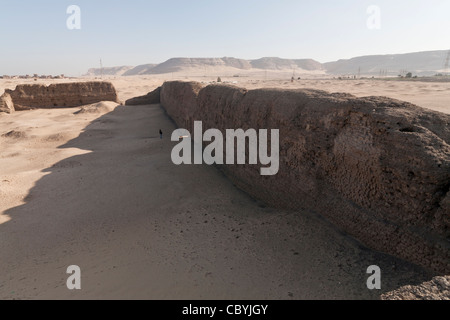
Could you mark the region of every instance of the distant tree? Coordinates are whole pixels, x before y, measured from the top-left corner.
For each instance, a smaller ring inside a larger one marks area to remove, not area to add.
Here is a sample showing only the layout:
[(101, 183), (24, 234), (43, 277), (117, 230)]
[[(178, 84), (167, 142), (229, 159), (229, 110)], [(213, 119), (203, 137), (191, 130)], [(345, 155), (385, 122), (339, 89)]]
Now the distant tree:
[(406, 74), (406, 78), (412, 78), (412, 73), (410, 72)]
[(219, 83), (223, 82), (222, 81), (221, 77), (218, 77), (217, 82)]

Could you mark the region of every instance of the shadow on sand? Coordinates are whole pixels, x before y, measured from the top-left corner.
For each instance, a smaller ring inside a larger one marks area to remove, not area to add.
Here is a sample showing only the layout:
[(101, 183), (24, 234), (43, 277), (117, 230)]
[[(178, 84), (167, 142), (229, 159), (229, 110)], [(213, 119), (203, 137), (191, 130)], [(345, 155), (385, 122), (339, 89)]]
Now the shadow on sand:
[[(381, 292), (369, 292), (364, 287), (367, 267), (376, 262), (385, 272), (386, 280), (382, 293), (406, 284), (417, 284), (429, 280), (433, 275), (418, 267), (397, 259), (366, 249), (350, 239), (341, 240), (339, 232), (330, 232), (330, 226), (314, 218), (301, 218), (295, 213), (288, 213), (260, 207), (240, 191), (229, 191), (233, 186), (214, 169), (198, 166), (190, 168), (173, 166), (170, 155), (173, 144), (165, 138), (161, 142), (158, 131), (171, 132), (176, 128), (159, 105), (158, 106), (119, 107), (91, 122), (78, 137), (59, 147), (79, 149), (90, 152), (65, 159), (44, 170), (46, 175), (36, 183), (26, 198), (26, 203), (5, 212), (12, 220), (0, 225), (0, 238), (2, 253), (0, 290), (2, 298), (72, 298), (65, 288), (65, 268), (74, 262), (83, 265), (88, 280), (97, 281), (103, 271), (116, 279), (121, 277), (128, 279), (135, 292), (133, 297), (154, 297), (143, 289), (142, 296), (138, 293), (142, 280), (138, 275), (135, 281), (130, 273), (141, 272), (138, 263), (159, 265), (156, 259), (167, 259), (154, 273), (160, 277), (171, 265), (180, 287), (196, 284), (201, 287), (205, 280), (187, 281), (184, 269), (191, 268), (192, 274), (207, 279), (202, 272), (216, 274), (226, 267), (228, 274), (207, 284), (210, 295), (204, 298), (321, 298), (378, 298)], [(320, 236), (324, 242), (316, 257), (306, 263), (306, 255), (314, 250), (304, 236), (300, 236), (298, 230), (305, 232), (307, 223), (324, 225), (324, 232), (313, 228), (307, 232), (313, 240)], [(160, 285), (160, 298), (199, 298), (201, 294), (173, 291), (174, 283), (167, 279), (167, 290), (163, 281)], [(191, 237), (202, 237), (194, 252), (189, 236), (193, 229), (197, 231)], [(86, 297), (100, 297), (102, 290), (88, 287)], [(115, 290), (117, 295), (126, 295), (119, 286), (108, 286), (107, 290)], [(246, 280), (252, 270), (255, 274), (255, 281)], [(239, 282), (247, 288), (239, 296)], [(303, 284), (311, 293), (300, 294)], [(282, 295), (277, 293), (284, 284), (286, 292)], [(269, 293), (272, 285), (277, 288), (272, 297)], [(269, 271), (269, 259), (276, 267)], [(150, 249), (153, 253), (152, 258), (146, 258)], [(264, 249), (267, 256), (257, 254)], [(124, 273), (115, 273), (121, 266)], [(284, 257), (287, 262), (276, 262)], [(202, 187), (196, 187), (206, 179)], [(172, 289), (173, 297), (167, 294)], [(247, 270), (243, 270), (248, 259)]]

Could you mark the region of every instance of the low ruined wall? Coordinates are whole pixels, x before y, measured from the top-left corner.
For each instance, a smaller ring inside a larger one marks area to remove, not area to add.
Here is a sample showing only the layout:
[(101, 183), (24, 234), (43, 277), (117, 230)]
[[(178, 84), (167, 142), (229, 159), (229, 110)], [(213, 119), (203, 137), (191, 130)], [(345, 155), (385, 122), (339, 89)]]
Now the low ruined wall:
[(180, 127), (188, 129), (192, 133), (194, 121), (203, 121), (203, 130), (214, 128), (224, 131), (228, 129), (280, 129), (280, 170), (276, 176), (260, 176), (260, 165), (219, 166), (233, 182), (248, 193), (274, 207), (298, 210), (312, 210), (320, 214), (340, 228), (370, 247), (408, 260), (439, 272), (450, 272), (450, 247), (448, 242), (450, 221), (450, 115), (429, 111), (405, 102), (379, 97), (359, 98), (346, 94), (332, 94), (315, 90), (293, 90), (263, 89), (248, 91), (244, 89), (225, 85), (215, 85), (204, 87), (200, 83), (168, 82), (163, 85), (161, 92), (161, 102), (169, 114)]
[(13, 113), (15, 110), (13, 102), (11, 97), (8, 93), (4, 93), (4, 94), (0, 96), (0, 113)]
[(110, 82), (81, 82), (79, 83), (69, 83), (53, 84), (49, 86), (41, 85), (18, 85), (15, 90), (6, 90), (5, 94), (10, 94), (16, 110), (21, 110), (33, 108), (76, 107), (91, 104), (103, 101), (110, 101), (119, 102), (115, 88)]
[(160, 102), (160, 95), (161, 87), (158, 87), (158, 88), (151, 92), (146, 95), (138, 97), (133, 98), (126, 101), (125, 104), (127, 106), (148, 105), (155, 104), (159, 104)]

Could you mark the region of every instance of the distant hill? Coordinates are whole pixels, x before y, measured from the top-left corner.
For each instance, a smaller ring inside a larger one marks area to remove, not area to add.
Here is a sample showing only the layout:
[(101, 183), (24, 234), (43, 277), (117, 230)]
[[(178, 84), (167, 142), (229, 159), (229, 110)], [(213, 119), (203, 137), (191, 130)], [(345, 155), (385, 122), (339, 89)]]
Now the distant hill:
[[(410, 72), (419, 75), (433, 75), (436, 73), (443, 72), (448, 51), (442, 50), (403, 54), (389, 55), (379, 55), (365, 56), (325, 63), (321, 63), (312, 59), (285, 59), (274, 57), (267, 57), (255, 60), (246, 60), (229, 57), (219, 58), (172, 58), (160, 64), (147, 64), (134, 67), (124, 67), (104, 68), (103, 73), (105, 75), (129, 76), (138, 75), (163, 74), (181, 72), (188, 72), (206, 70), (210, 71), (216, 69), (219, 73), (225, 70), (233, 71), (246, 70), (257, 70), (280, 71), (295, 70), (299, 73), (318, 72), (319, 74), (340, 75), (355, 75), (359, 74), (364, 76), (384, 74), (394, 76), (401, 73)], [(93, 75), (97, 76), (101, 74), (100, 69), (90, 69), (87, 75)]]
[(122, 66), (118, 67), (111, 67), (103, 68), (103, 70), (99, 68), (92, 68), (88, 70), (87, 75), (90, 76), (102, 76), (100, 75), (119, 76), (124, 75), (127, 71), (133, 68), (132, 66)]
[[(322, 64), (312, 59), (301, 59), (295, 60), (276, 58), (263, 58), (256, 60), (247, 60), (228, 57), (222, 58), (172, 58), (160, 64), (149, 64), (132, 67), (124, 72), (118, 69), (118, 74), (113, 74), (111, 67), (106, 69), (111, 69), (111, 73), (108, 72), (108, 75), (121, 75), (128, 76), (138, 75), (163, 74), (194, 70), (217, 69), (221, 71), (228, 69), (232, 71), (260, 69), (265, 70), (286, 70), (301, 69), (305, 71), (318, 71), (323, 70)], [(100, 69), (90, 69), (87, 75), (100, 75)]]
[(252, 67), (254, 68), (268, 70), (278, 70), (295, 69), (299, 68), (307, 71), (322, 70), (323, 68), (321, 63), (311, 59), (298, 59), (294, 60), (277, 58), (273, 57), (271, 58), (262, 58), (257, 60), (253, 60), (250, 62)]
[(154, 67), (150, 72), (150, 74), (160, 74), (176, 72), (182, 71), (186, 69), (191, 69), (214, 68), (227, 67), (247, 70), (252, 68), (251, 64), (245, 60), (233, 58), (172, 58), (165, 62)]
[(149, 74), (152, 69), (156, 66), (158, 65), (154, 64), (146, 64), (144, 65), (137, 66), (133, 68), (132, 68), (123, 74), (124, 76), (128, 76), (139, 75)]
[(442, 50), (444, 51), (431, 51), (414, 53), (390, 55), (378, 55), (358, 57), (346, 60), (341, 60), (322, 64), (329, 74), (339, 75), (348, 74), (358, 74), (359, 70), (363, 75), (378, 75), (381, 70), (386, 72), (390, 75), (397, 75), (403, 71), (411, 72), (420, 75), (434, 75), (435, 73), (444, 71), (446, 56), (447, 58), (448, 51)]

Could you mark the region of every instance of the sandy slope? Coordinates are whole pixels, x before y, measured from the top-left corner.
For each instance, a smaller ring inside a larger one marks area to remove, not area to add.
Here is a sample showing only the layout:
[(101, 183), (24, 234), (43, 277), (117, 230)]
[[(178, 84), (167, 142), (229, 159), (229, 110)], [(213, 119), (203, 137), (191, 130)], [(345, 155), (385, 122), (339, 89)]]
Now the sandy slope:
[[(57, 299), (134, 298), (157, 299), (337, 299), (378, 299), (381, 293), (396, 289), (406, 284), (417, 284), (431, 279), (431, 275), (416, 267), (393, 258), (365, 249), (311, 212), (283, 212), (263, 207), (237, 189), (212, 166), (174, 166), (169, 158), (173, 144), (166, 137), (175, 129), (159, 105), (134, 107), (120, 107), (106, 114), (85, 113), (73, 114), (79, 109), (39, 110), (0, 116), (0, 299), (29, 299), (44, 298)], [(369, 291), (366, 286), (366, 268), (374, 263), (383, 269), (383, 291)], [(78, 264), (82, 270), (82, 291), (72, 292), (66, 289), (66, 267)], [(161, 142), (158, 136), (159, 128), (167, 134)]]

